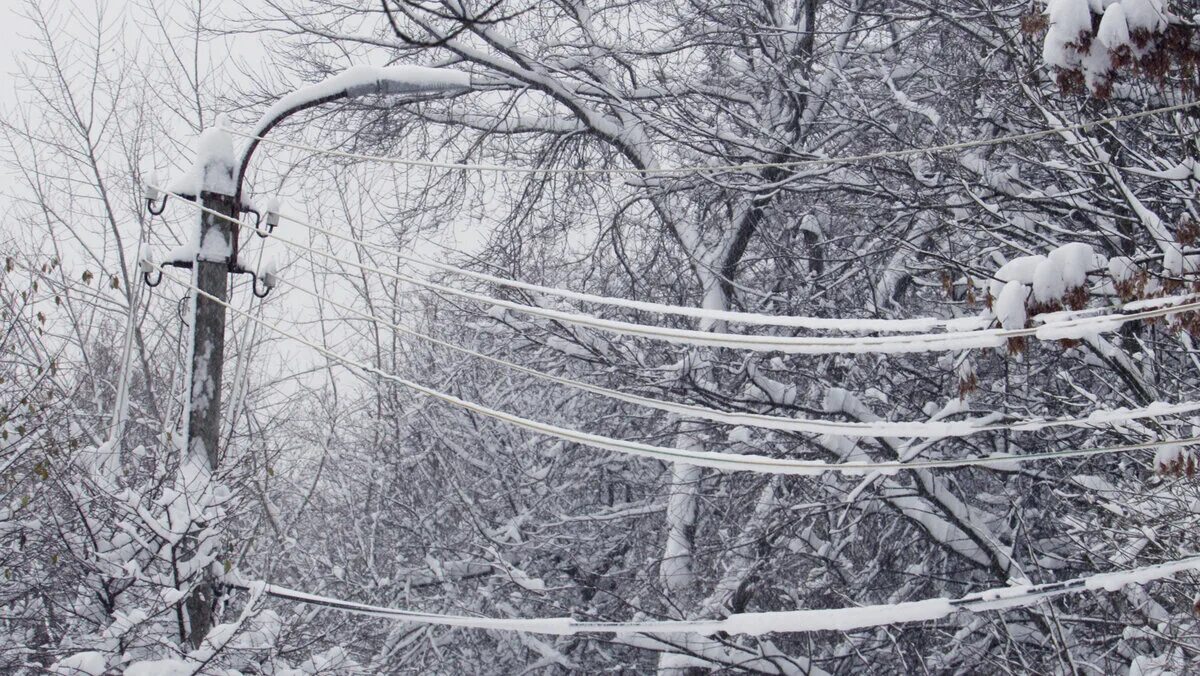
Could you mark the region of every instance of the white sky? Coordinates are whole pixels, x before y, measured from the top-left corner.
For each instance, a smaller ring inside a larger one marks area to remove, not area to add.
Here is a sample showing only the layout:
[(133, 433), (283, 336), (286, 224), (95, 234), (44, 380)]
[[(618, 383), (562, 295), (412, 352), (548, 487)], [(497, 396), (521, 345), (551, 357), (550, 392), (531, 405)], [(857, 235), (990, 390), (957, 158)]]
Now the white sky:
[[(22, 53), (27, 42), (22, 38), (22, 34), (30, 32), (25, 27), (27, 23), (22, 17), (20, 11), (25, 4), (19, 0), (0, 0), (0, 116), (11, 109), (16, 81), (14, 74), (17, 68), (17, 56)], [(8, 200), (8, 192), (10, 176), (7, 169), (0, 167), (0, 213), (9, 211), (11, 204)]]
[(0, 90), (2, 98), (7, 99), (12, 89), (13, 79), (11, 75), (16, 68), (16, 58), (22, 49), (22, 42), (21, 37), (23, 20), (20, 15), (19, 11), (23, 4), (15, 0), (0, 0)]

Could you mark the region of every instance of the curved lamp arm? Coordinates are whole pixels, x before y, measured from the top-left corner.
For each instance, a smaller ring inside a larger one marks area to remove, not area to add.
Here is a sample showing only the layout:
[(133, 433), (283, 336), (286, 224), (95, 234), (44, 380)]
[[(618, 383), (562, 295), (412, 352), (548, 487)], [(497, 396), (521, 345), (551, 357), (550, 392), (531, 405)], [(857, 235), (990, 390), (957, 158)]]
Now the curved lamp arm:
[(334, 101), (372, 95), (426, 94), (467, 92), (475, 88), (471, 74), (455, 70), (403, 65), (383, 67), (355, 66), (315, 84), (300, 89), (283, 97), (264, 113), (252, 129), (250, 141), (243, 153), (236, 178), (235, 204), (242, 204), (243, 184), (250, 160), (261, 141), (273, 128), (292, 115)]

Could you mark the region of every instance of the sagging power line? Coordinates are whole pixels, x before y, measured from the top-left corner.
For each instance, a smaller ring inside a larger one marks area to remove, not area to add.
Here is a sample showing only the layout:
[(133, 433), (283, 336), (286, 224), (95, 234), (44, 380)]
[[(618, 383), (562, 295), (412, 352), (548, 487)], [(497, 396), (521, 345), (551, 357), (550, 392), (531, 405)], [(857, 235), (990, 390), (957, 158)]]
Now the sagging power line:
[(332, 360), (382, 379), (394, 382), (417, 393), (495, 420), (562, 440), (594, 448), (671, 462), (679, 462), (726, 471), (748, 471), (766, 474), (810, 476), (831, 472), (856, 475), (874, 472), (893, 473), (906, 470), (945, 469), (986, 466), (1002, 467), (1023, 462), (1125, 453), (1200, 443), (1200, 436), (1094, 449), (1076, 449), (1025, 455), (1004, 454), (961, 459), (828, 463), (820, 461), (805, 461), (709, 451), (692, 451), (612, 438), (571, 429), (507, 413), (448, 394), (338, 353), (303, 337), (241, 310), (160, 268), (165, 277), (216, 304), (283, 337), (303, 345)]
[[(1032, 337), (1049, 340), (1080, 337), (1095, 332), (1111, 331), (1128, 322), (1200, 310), (1200, 302), (1186, 303), (1169, 307), (1128, 313), (1084, 317), (1019, 329), (998, 328), (967, 331), (886, 336), (846, 337), (802, 337), (722, 333), (646, 325), (521, 304), (484, 295), (344, 258), (275, 234), (269, 235), (286, 246), (358, 269), (429, 290), (549, 320), (631, 337), (647, 338), (676, 344), (792, 354), (891, 354), (997, 348), (1013, 338)], [(175, 193), (164, 191), (211, 216), (248, 229), (266, 232), (229, 215), (215, 211)]]
[[(410, 263), (496, 285), (587, 303), (599, 304), (617, 308), (715, 321), (849, 333), (880, 332), (908, 333), (955, 327), (959, 330), (967, 330), (972, 323), (981, 324), (986, 320), (976, 317), (965, 317), (949, 319), (934, 317), (898, 319), (769, 315), (765, 314), (718, 310), (675, 305), (591, 294), (510, 279), (406, 254), (398, 250), (349, 236), (288, 214), (280, 213), (279, 217), (289, 222), (335, 239)], [(1055, 313), (1055, 321), (1087, 316), (1105, 310), (1099, 307), (1082, 310)], [(1196, 294), (1154, 299), (1155, 304), (1169, 304), (1195, 298)]]
[(997, 415), (958, 421), (892, 421), (860, 422), (797, 418), (742, 412), (722, 411), (706, 407), (662, 400), (604, 387), (548, 373), (489, 355), (428, 335), (405, 325), (378, 317), (339, 302), (281, 278), (279, 284), (351, 314), (362, 320), (380, 325), (435, 345), (509, 369), (560, 385), (624, 402), (679, 415), (726, 424), (807, 433), (863, 437), (958, 437), (990, 431), (1031, 431), (1062, 426), (1089, 427), (1149, 418), (1166, 417), (1200, 411), (1200, 402), (1185, 402), (1174, 404), (1154, 404), (1142, 407), (1094, 412), (1088, 416), (1071, 418), (1030, 418), (1013, 421), (996, 422)]
[(942, 619), (960, 611), (974, 612), (1029, 607), (1058, 596), (1093, 591), (1116, 591), (1128, 584), (1149, 582), (1200, 569), (1200, 555), (1130, 570), (1096, 574), (1057, 582), (1001, 587), (974, 593), (955, 599), (940, 598), (869, 606), (766, 612), (737, 613), (721, 619), (622, 621), (591, 621), (565, 617), (525, 618), (498, 618), (459, 616), (398, 609), (359, 603), (299, 591), (262, 582), (248, 582), (232, 579), (224, 581), (227, 586), (307, 605), (338, 610), (347, 613), (441, 626), (560, 635), (607, 633), (616, 635), (692, 633), (706, 635), (722, 632), (735, 635), (759, 635), (778, 632), (852, 631), (898, 623), (932, 621)]

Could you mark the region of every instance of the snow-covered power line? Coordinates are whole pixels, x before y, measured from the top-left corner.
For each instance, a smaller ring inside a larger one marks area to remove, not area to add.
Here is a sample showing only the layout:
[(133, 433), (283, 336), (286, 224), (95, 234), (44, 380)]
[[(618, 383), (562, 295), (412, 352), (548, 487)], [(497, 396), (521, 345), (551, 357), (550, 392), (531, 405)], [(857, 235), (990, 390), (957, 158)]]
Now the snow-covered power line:
[(723, 333), (646, 325), (521, 304), (476, 293), (350, 260), (266, 231), (165, 190), (163, 192), (189, 203), (204, 212), (271, 236), (283, 244), (342, 264), (429, 290), (545, 319), (626, 336), (647, 338), (676, 344), (792, 354), (893, 354), (991, 348), (1000, 348), (1009, 338), (1028, 337), (1050, 340), (1083, 337), (1095, 333), (1111, 331), (1130, 321), (1171, 315), (1200, 309), (1200, 301), (1138, 312), (1102, 315), (1048, 323), (1038, 327), (1015, 329), (992, 329), (890, 336), (842, 337), (804, 337)]
[(1060, 426), (1088, 427), (1154, 417), (1178, 415), (1200, 411), (1200, 402), (1187, 402), (1175, 404), (1157, 403), (1145, 407), (1096, 411), (1086, 417), (1066, 418), (1037, 418), (997, 423), (995, 416), (957, 421), (903, 421), (851, 422), (831, 420), (797, 418), (751, 413), (722, 411), (701, 406), (667, 401), (620, 391), (548, 373), (489, 355), (428, 335), (410, 327), (372, 315), (280, 278), (279, 283), (360, 318), (444, 348), (553, 383), (628, 403), (689, 417), (721, 423), (796, 432), (865, 437), (929, 438), (958, 437), (989, 431), (1031, 431)]
[[(681, 306), (585, 293), (510, 279), (455, 266), (404, 253), (391, 248), (356, 238), (281, 212), (279, 217), (309, 230), (407, 262), (493, 284), (576, 301), (659, 314), (682, 316), (713, 321), (851, 333), (876, 332), (889, 332), (898, 333), (931, 331), (940, 328), (951, 328), (960, 331), (983, 325), (984, 319), (980, 317), (965, 317), (949, 319), (933, 317), (901, 319), (859, 318), (772, 315)], [(1092, 308), (1084, 310), (1054, 313), (1057, 321), (1095, 314), (1102, 309)], [(1192, 294), (1187, 295), (1155, 299), (1155, 303), (1164, 305), (1197, 297)]]
[(241, 310), (185, 281), (178, 278), (159, 267), (164, 276), (223, 307), (284, 337), (299, 343), (332, 360), (380, 378), (391, 381), (418, 393), (462, 409), (524, 429), (589, 447), (670, 462), (679, 462), (726, 471), (748, 471), (770, 474), (797, 475), (817, 475), (831, 471), (855, 475), (872, 472), (893, 473), (904, 470), (925, 469), (946, 469), (989, 466), (1005, 467), (1021, 462), (1144, 451), (1170, 446), (1183, 446), (1200, 443), (1200, 437), (1156, 441), (1113, 447), (1089, 449), (1075, 449), (1019, 456), (1003, 454), (960, 459), (832, 463), (706, 451), (696, 451), (658, 446), (583, 432), (518, 416), (477, 404), (431, 388), (338, 353)]
[(411, 263), (497, 285), (583, 302), (640, 311), (735, 323), (845, 332), (918, 332), (971, 323), (976, 318), (948, 319), (932, 317), (906, 319), (838, 318), (803, 316), (784, 316), (690, 307), (597, 295), (514, 280), (409, 255), (393, 249), (352, 237), (282, 212), (280, 218), (313, 231)]
[(1200, 105), (1200, 100), (1036, 131), (927, 147), (904, 149), (838, 157), (804, 159), (791, 161), (671, 167), (629, 168), (556, 168), (516, 167), (503, 165), (452, 163), (398, 158), (342, 151), (264, 137), (260, 135), (224, 128), (226, 132), (259, 142), (339, 158), (437, 169), (503, 173), (550, 175), (568, 174), (581, 175), (681, 175), (741, 172), (771, 168), (795, 168), (852, 164), (871, 160), (901, 158), (1032, 140), (1072, 131), (1078, 131), (1104, 125), (1189, 109)]
[(1057, 582), (1000, 587), (970, 594), (956, 599), (940, 598), (869, 606), (765, 612), (736, 613), (722, 619), (623, 621), (585, 621), (567, 617), (529, 618), (499, 618), (460, 616), (405, 610), (364, 604), (307, 593), (261, 582), (245, 582), (229, 577), (225, 583), (232, 587), (304, 604), (339, 610), (348, 613), (442, 626), (561, 635), (608, 633), (619, 635), (692, 633), (710, 635), (719, 632), (736, 635), (753, 635), (826, 631), (851, 631), (893, 624), (942, 620), (959, 611), (977, 612), (1028, 607), (1055, 597), (1089, 591), (1116, 591), (1130, 584), (1144, 584), (1200, 568), (1200, 555), (1169, 562), (1122, 571), (1096, 574)]

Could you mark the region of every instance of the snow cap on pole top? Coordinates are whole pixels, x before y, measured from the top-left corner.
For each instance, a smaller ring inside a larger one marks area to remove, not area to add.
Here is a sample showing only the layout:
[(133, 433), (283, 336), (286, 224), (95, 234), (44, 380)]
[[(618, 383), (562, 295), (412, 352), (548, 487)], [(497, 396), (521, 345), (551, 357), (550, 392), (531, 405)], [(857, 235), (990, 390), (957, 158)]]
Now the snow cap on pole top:
[(196, 155), (192, 165), (183, 175), (174, 179), (168, 188), (170, 192), (197, 196), (204, 192), (208, 192), (232, 196), (236, 193), (236, 180), (237, 164), (232, 135), (224, 129), (229, 125), (224, 115), (217, 117), (216, 124), (200, 133), (196, 143)]

